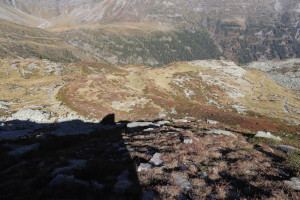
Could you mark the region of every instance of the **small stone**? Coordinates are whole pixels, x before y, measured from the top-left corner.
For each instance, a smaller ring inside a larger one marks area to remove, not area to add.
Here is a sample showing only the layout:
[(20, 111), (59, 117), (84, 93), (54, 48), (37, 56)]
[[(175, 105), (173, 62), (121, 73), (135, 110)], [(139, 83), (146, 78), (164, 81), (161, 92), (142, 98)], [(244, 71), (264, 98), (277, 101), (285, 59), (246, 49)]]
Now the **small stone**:
[(164, 163), (163, 162), (160, 158), (162, 154), (160, 153), (155, 153), (149, 162), (151, 164), (155, 166), (160, 166)]
[(217, 169), (215, 168), (212, 169), (213, 173), (213, 174), (218, 175), (219, 173)]
[(164, 124), (169, 124), (171, 122), (169, 121), (159, 121), (155, 123), (161, 126), (166, 125)]
[(297, 191), (300, 191), (300, 178), (298, 177), (294, 177), (289, 180), (290, 181), (285, 181), (286, 185), (287, 184), (292, 188)]
[(132, 122), (127, 124), (127, 128), (133, 129), (136, 128), (140, 128), (155, 127), (159, 127), (160, 125), (155, 124), (151, 122)]
[(216, 134), (218, 135), (223, 134), (221, 135), (231, 136), (237, 138), (237, 136), (232, 133), (233, 132), (223, 130), (215, 129), (213, 130), (211, 130), (204, 133), (209, 134)]
[(186, 137), (183, 142), (185, 143), (183, 144), (193, 144), (193, 138), (187, 137)]
[(282, 141), (282, 140), (278, 135), (277, 137), (271, 134), (270, 132), (258, 131), (258, 133), (253, 137), (259, 137), (272, 139), (278, 141)]
[(206, 123), (207, 122), (209, 124), (218, 124), (219, 122), (213, 120), (207, 119)]
[(154, 128), (148, 128), (144, 130), (142, 131), (144, 132), (148, 132), (146, 133), (154, 131)]
[(181, 188), (186, 189), (192, 189), (192, 187), (191, 183), (187, 180), (181, 177), (177, 174), (175, 174), (173, 175), (176, 181), (176, 182)]
[(152, 171), (152, 166), (150, 164), (146, 163), (141, 163), (140, 166), (139, 166), (137, 171), (139, 172), (144, 171), (149, 172), (147, 171)]
[(189, 123), (190, 121), (186, 119), (173, 119), (173, 122), (177, 123), (175, 122), (184, 123)]

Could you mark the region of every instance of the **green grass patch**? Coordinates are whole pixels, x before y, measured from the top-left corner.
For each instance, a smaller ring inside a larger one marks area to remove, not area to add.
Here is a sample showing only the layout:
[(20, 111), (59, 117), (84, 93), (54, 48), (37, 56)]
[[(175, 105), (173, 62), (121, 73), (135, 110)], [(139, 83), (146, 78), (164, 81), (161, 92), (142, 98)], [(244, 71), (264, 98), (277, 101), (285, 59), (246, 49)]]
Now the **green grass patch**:
[(259, 144), (275, 145), (277, 145), (281, 143), (282, 142), (277, 141), (273, 139), (267, 138), (257, 137), (253, 137), (248, 140), (250, 143)]
[(283, 141), (283, 143), (288, 145), (293, 146), (300, 148), (300, 141), (299, 143), (300, 139), (300, 135), (292, 134), (294, 135), (285, 136), (281, 137)]
[(288, 155), (287, 159), (286, 159), (289, 164), (290, 162), (290, 164), (292, 168), (292, 169), (296, 171), (297, 176), (300, 176), (300, 151), (298, 150), (291, 150), (291, 151)]

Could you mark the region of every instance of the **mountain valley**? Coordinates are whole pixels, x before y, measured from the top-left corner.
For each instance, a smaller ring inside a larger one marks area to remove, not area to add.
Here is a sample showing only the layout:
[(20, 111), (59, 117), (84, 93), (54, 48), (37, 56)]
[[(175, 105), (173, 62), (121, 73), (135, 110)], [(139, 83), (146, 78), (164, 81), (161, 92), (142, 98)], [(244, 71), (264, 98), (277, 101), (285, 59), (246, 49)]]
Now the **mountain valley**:
[(300, 1), (293, 0), (144, 0), (0, 0), (0, 199), (135, 199), (139, 200), (168, 199), (299, 199), (300, 190)]

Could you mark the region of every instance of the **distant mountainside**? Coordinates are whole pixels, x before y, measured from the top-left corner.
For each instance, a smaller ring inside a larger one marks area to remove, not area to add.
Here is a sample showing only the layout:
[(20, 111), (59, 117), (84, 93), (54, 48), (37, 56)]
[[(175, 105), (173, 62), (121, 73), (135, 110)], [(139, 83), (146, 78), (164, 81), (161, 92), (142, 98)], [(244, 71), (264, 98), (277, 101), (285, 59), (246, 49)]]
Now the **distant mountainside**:
[[(263, 1), (251, 0), (229, 0), (225, 1), (213, 0), (190, 0), (186, 1), (180, 0), (157, 1), (151, 0), (142, 1), (136, 0), (81, 0), (77, 1), (71, 0), (1, 0), (0, 5), (0, 18), (53, 31), (58, 31), (65, 40), (91, 54), (97, 59), (106, 61), (112, 64), (142, 63), (154, 66), (160, 66), (173, 61), (216, 58), (224, 57), (240, 63), (246, 63), (255, 60), (280, 59), (300, 57), (300, 2), (293, 0), (267, 0)], [(211, 50), (206, 56), (202, 51), (206, 49)], [(201, 40), (207, 41), (205, 45)]]
[(58, 62), (76, 62), (82, 60), (88, 60), (95, 61), (80, 50), (70, 45), (65, 41), (61, 38), (56, 36), (52, 33), (39, 29), (17, 24), (4, 20), (0, 20), (0, 57), (19, 58), (29, 58), (46, 59)]

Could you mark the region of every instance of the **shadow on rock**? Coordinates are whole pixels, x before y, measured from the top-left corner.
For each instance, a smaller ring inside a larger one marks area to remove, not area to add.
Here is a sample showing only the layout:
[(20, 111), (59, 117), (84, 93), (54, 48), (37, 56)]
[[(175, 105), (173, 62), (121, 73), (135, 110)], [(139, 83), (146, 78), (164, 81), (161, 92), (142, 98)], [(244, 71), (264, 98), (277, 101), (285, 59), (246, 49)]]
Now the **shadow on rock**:
[(0, 122), (0, 199), (140, 199), (142, 194), (138, 180), (135, 165), (129, 154), (122, 136), (126, 127), (126, 123), (115, 123), (113, 113), (104, 118), (101, 123), (89, 123), (78, 120), (73, 121), (49, 124), (42, 124), (26, 121), (20, 121)]

